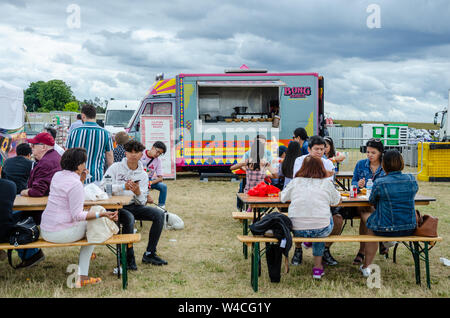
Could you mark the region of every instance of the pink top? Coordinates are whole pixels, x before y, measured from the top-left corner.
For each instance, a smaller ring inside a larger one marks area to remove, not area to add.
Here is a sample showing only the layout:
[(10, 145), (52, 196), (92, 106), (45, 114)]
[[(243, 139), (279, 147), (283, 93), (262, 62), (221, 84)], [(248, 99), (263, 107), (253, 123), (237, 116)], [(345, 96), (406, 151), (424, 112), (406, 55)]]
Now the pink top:
[(158, 176), (162, 176), (163, 175), (162, 168), (162, 163), (160, 158), (153, 158), (148, 156), (147, 154), (147, 150), (144, 150), (142, 158), (140, 159), (142, 163), (145, 170), (146, 170), (150, 180), (156, 179)]
[(61, 170), (63, 171), (56, 172), (51, 180), (50, 189), (47, 205), (42, 215), (40, 227), (46, 231), (55, 232), (63, 230), (73, 226), (78, 222), (85, 221), (88, 211), (83, 211), (84, 201), (84, 190), (83, 185), (80, 180), (80, 176), (74, 172), (66, 170)]

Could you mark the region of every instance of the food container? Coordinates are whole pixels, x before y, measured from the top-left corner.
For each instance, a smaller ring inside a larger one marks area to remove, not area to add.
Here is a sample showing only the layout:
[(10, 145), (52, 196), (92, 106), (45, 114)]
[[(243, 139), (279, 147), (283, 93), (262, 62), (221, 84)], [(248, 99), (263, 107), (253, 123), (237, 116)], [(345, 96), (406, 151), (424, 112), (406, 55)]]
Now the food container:
[(262, 118), (258, 118), (258, 121), (263, 122), (265, 122), (266, 119), (261, 117)]
[(240, 122), (241, 120), (241, 118), (236, 118), (235, 117), (234, 122)]
[(228, 123), (233, 121), (233, 119), (231, 118), (225, 118), (225, 122), (229, 122)]
[(257, 122), (258, 120), (258, 118), (251, 118), (252, 123), (253, 122)]
[(247, 118), (242, 118), (243, 123), (244, 122), (248, 122), (250, 120)]

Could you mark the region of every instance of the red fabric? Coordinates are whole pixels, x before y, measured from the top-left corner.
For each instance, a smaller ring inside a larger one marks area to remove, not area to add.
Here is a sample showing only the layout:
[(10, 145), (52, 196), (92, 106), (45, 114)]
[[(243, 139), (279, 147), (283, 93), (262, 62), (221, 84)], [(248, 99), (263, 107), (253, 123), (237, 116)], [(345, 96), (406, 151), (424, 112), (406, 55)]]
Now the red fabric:
[(266, 196), (278, 196), (280, 189), (274, 186), (266, 184), (265, 182), (262, 182), (252, 188), (248, 191), (248, 195), (253, 196), (265, 197)]

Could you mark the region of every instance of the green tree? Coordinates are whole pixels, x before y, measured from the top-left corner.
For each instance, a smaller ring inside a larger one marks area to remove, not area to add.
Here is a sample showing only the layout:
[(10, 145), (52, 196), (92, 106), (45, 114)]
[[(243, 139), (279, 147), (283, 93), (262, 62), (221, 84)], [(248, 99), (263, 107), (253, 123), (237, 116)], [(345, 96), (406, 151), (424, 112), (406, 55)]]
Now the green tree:
[(64, 81), (60, 80), (51, 80), (40, 86), (39, 87), (37, 95), (42, 109), (61, 111), (63, 110), (65, 105), (70, 102), (76, 101), (71, 89)]
[(73, 102), (66, 103), (63, 110), (65, 111), (78, 112), (79, 110), (79, 105), (77, 101), (73, 101)]
[(32, 112), (36, 112), (41, 106), (38, 96), (38, 92), (40, 87), (46, 83), (43, 81), (39, 81), (37, 82), (32, 82), (26, 90), (24, 90), (24, 102), (27, 107), (27, 111)]

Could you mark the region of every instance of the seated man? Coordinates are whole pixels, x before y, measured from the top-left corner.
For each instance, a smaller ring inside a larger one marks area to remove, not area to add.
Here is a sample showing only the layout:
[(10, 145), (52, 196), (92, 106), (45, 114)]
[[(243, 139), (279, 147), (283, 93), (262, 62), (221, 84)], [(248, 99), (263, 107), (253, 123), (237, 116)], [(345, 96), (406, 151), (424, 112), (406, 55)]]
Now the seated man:
[(37, 135), (32, 139), (27, 139), (27, 142), (31, 144), (32, 152), (37, 163), (32, 170), (28, 182), (28, 187), (20, 192), (21, 196), (39, 197), (48, 196), (49, 192), (51, 179), (56, 172), (61, 170), (60, 161), (61, 157), (54, 149), (54, 145), (55, 143), (53, 138), (49, 133), (43, 132)]
[[(61, 169), (60, 163), (61, 157), (54, 149), (54, 139), (48, 132), (41, 132), (32, 139), (27, 139), (27, 142), (31, 144), (32, 152), (37, 163), (31, 171), (28, 183), (28, 188), (21, 191), (20, 196), (41, 197), (49, 195), (50, 188), (50, 184), (54, 174)], [(44, 255), (41, 249), (26, 249), (22, 250), (17, 250), (22, 262), (18, 267), (28, 267), (44, 259)], [(31, 215), (35, 220), (36, 224), (40, 224), (40, 220), (41, 214), (34, 212), (16, 212), (15, 215), (18, 219), (23, 219)], [(29, 264), (36, 259), (36, 262)]]
[[(141, 262), (156, 265), (165, 265), (168, 263), (157, 256), (156, 249), (164, 224), (164, 214), (163, 210), (157, 207), (146, 206), (148, 190), (148, 177), (140, 161), (145, 147), (139, 142), (135, 140), (131, 140), (124, 145), (125, 153), (125, 158), (120, 162), (114, 163), (106, 172), (101, 185), (105, 185), (105, 177), (110, 176), (113, 183), (112, 190), (114, 195), (133, 195), (131, 202), (119, 210), (119, 223), (123, 225), (122, 234), (132, 234), (134, 231), (134, 226), (135, 220), (145, 220), (152, 221), (152, 225), (149, 232), (149, 238), (146, 252), (145, 252)], [(128, 268), (132, 270), (137, 270), (133, 248), (127, 248), (127, 260)]]
[(1, 172), (1, 178), (13, 181), (16, 185), (18, 195), (21, 191), (27, 188), (28, 181), (33, 164), (31, 160), (32, 149), (28, 143), (20, 143), (16, 148), (17, 157), (8, 158), (5, 162)]
[(161, 159), (158, 157), (166, 152), (166, 145), (160, 141), (155, 142), (150, 150), (145, 150), (142, 157), (141, 161), (148, 174), (149, 185), (151, 189), (155, 189), (160, 192), (158, 200), (158, 205), (164, 209), (165, 209), (165, 205), (167, 196), (167, 185), (162, 182), (163, 180), (162, 164)]
[[(12, 231), (14, 226), (19, 220), (19, 214), (13, 211), (13, 206), (17, 191), (15, 183), (9, 180), (0, 179), (0, 243), (8, 243)], [(22, 261), (19, 265), (16, 266), (16, 269), (24, 268), (33, 266), (45, 259), (45, 256), (41, 249), (22, 249), (17, 251)]]

